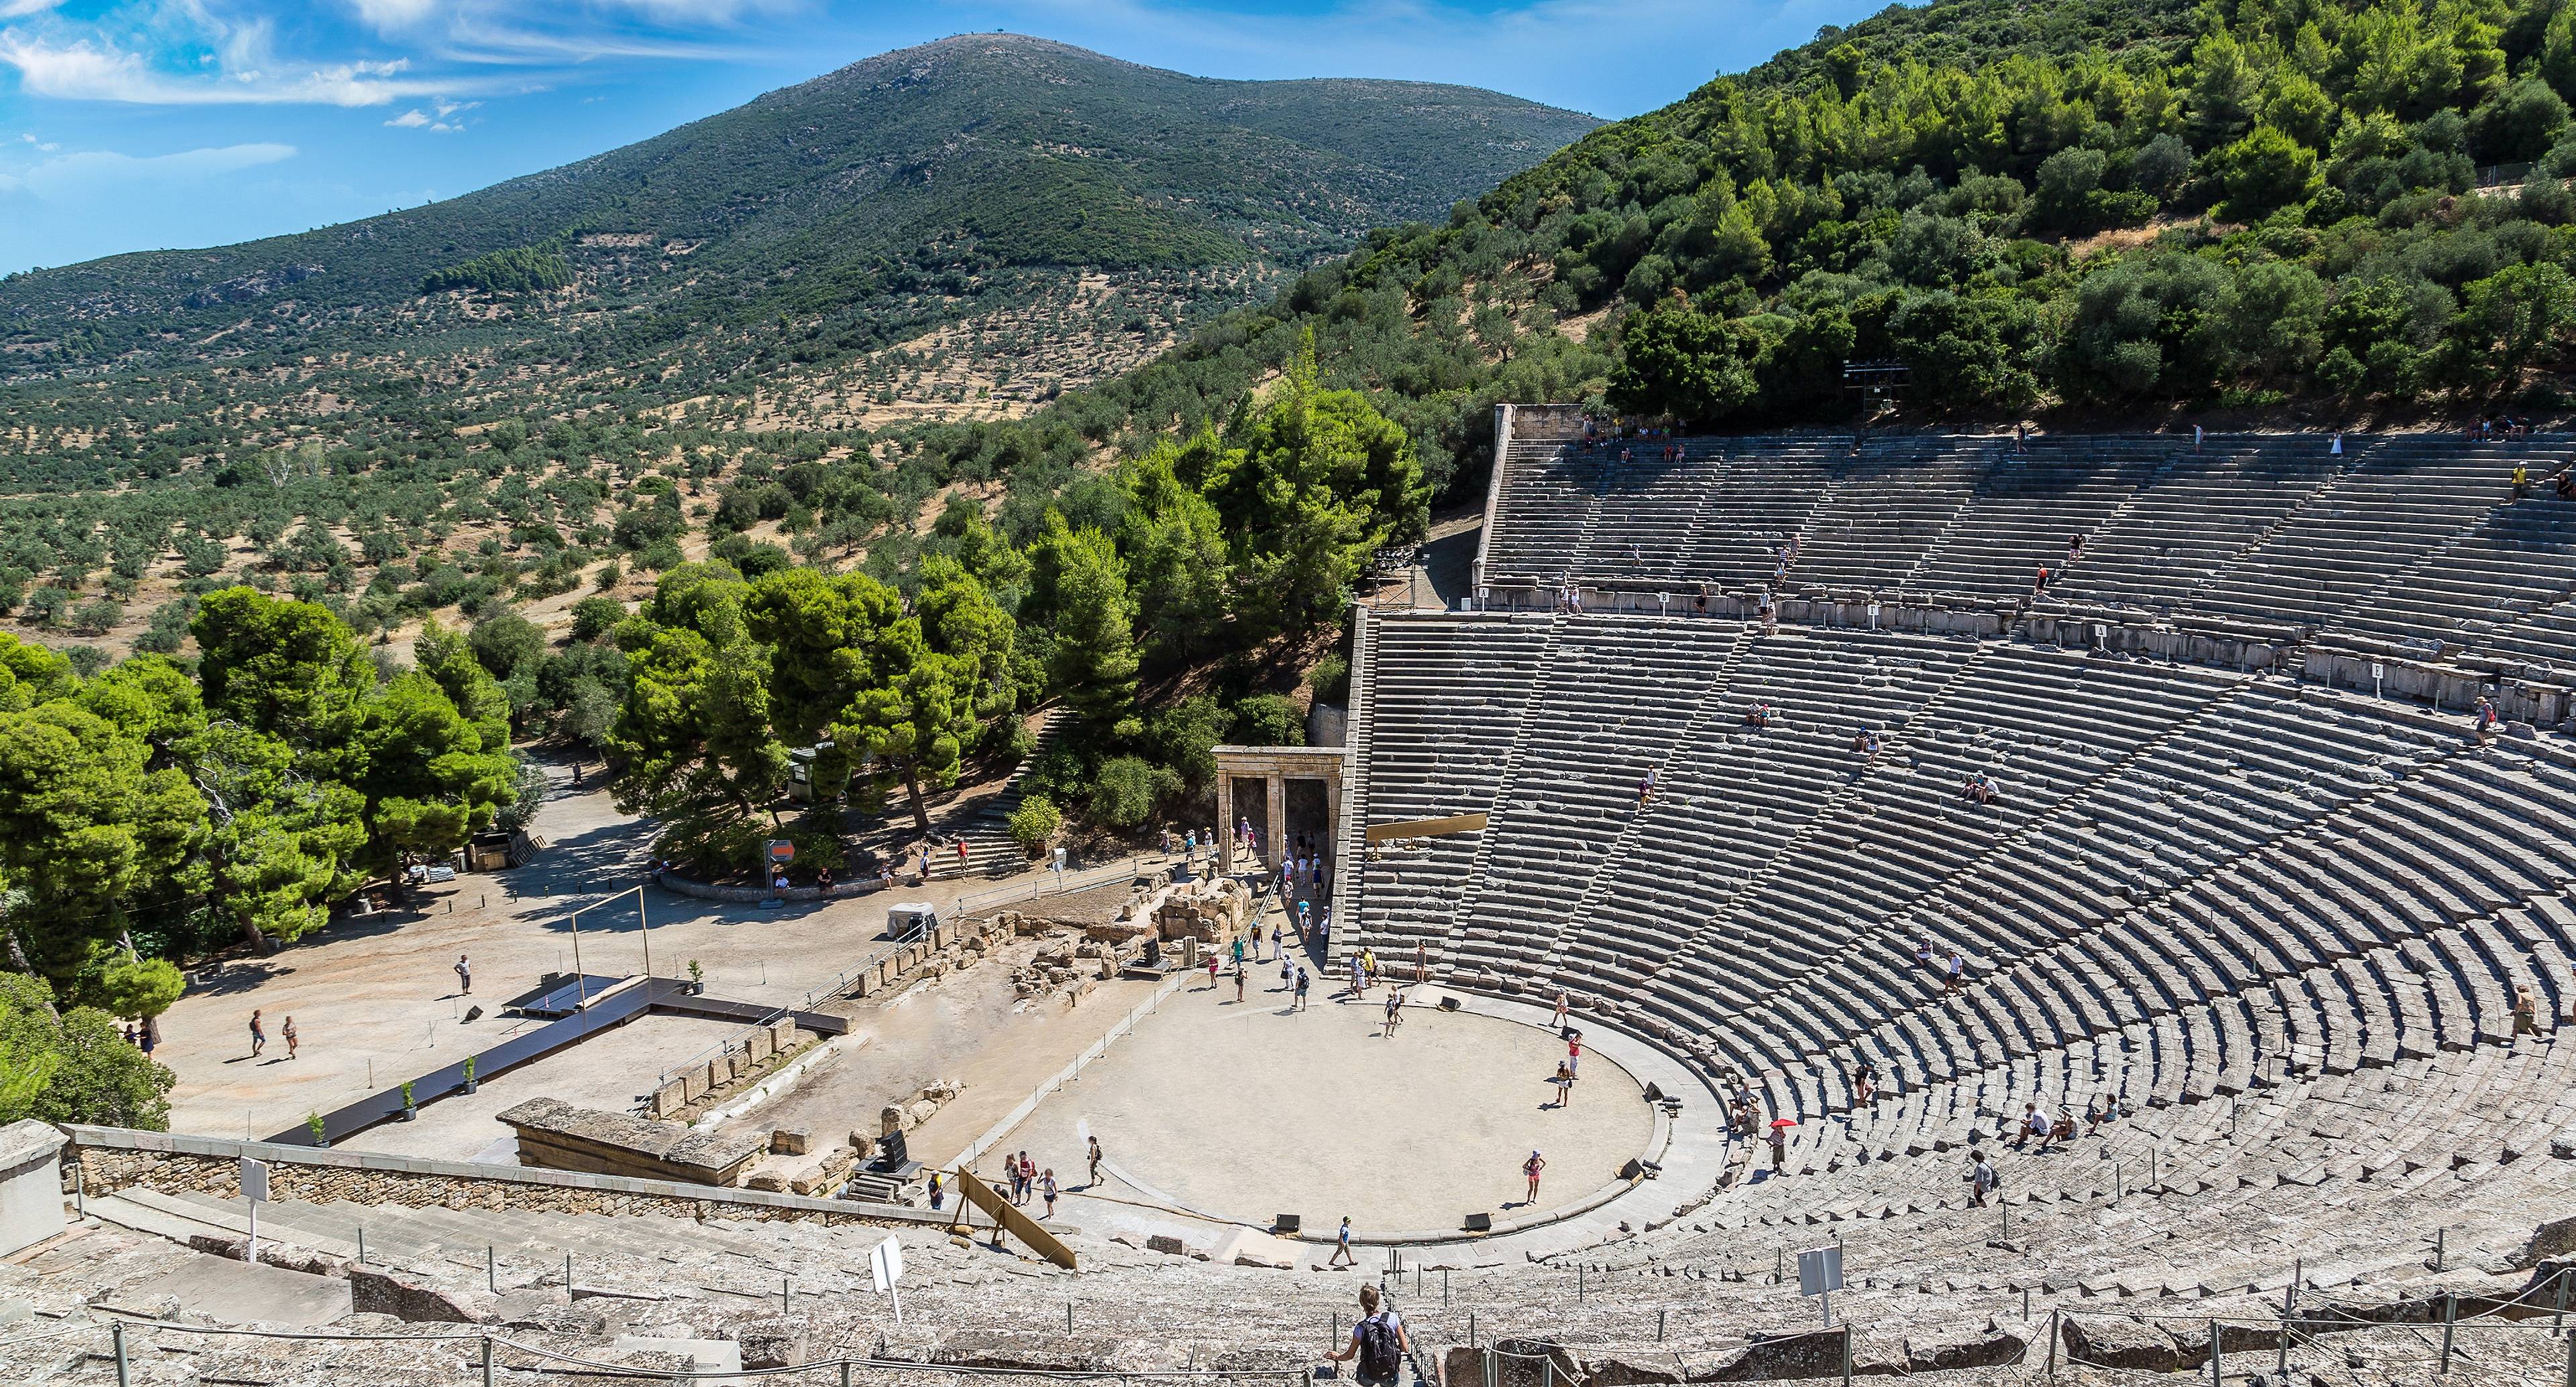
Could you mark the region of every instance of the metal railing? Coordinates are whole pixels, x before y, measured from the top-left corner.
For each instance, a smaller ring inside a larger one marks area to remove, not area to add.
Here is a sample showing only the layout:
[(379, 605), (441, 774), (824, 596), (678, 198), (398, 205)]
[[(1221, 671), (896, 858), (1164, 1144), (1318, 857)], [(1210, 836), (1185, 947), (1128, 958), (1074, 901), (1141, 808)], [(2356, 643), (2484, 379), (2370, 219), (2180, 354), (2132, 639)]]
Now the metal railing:
[(1122, 876), (1131, 878), (1150, 863), (1167, 864), (1177, 859), (1170, 855), (1137, 854), (1110, 865), (1060, 873), (1042, 869), (1025, 885), (1013, 885), (959, 898), (950, 910), (959, 918), (971, 917), (999, 905), (1090, 889), (1116, 881)]

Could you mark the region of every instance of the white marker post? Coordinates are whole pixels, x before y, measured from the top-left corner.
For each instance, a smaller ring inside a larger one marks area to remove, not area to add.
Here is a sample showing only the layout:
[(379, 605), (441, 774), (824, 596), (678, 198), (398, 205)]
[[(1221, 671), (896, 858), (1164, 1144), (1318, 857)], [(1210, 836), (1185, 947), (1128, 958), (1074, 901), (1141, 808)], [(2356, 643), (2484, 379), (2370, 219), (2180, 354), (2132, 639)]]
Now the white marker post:
[(1843, 1287), (1842, 1264), (1842, 1249), (1838, 1244), (1798, 1253), (1798, 1271), (1802, 1296), (1816, 1296), (1821, 1300), (1825, 1328), (1831, 1329), (1830, 1293)]
[(899, 1282), (903, 1269), (902, 1247), (898, 1237), (889, 1237), (872, 1250), (870, 1261), (877, 1291), (891, 1298), (895, 1322), (899, 1327), (903, 1322), (899, 1289)]
[(238, 1181), (248, 1205), (248, 1233), (244, 1260), (257, 1263), (257, 1210), (260, 1203), (269, 1199), (269, 1170), (264, 1161), (245, 1157), (239, 1160)]

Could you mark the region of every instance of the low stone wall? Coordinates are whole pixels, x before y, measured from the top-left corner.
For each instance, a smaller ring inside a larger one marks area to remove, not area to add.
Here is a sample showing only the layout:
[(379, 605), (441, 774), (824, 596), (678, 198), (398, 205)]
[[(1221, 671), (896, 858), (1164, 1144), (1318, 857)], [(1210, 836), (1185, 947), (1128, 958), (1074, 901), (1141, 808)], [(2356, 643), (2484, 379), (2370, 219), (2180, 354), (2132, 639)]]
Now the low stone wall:
[(629, 1115), (580, 1107), (552, 1097), (535, 1097), (498, 1114), (498, 1120), (514, 1129), (522, 1161), (535, 1167), (731, 1186), (739, 1183), (764, 1146), (758, 1139), (692, 1130)]
[(2136, 613), (2048, 604), (2034, 607), (2021, 622), (2022, 633), (2035, 642), (2089, 650), (2098, 648), (2114, 652), (2244, 671), (2272, 670), (2283, 665), (2299, 634), (2291, 628), (2257, 624), (2237, 625), (2181, 618), (2168, 621), (2143, 617)]
[(341, 1199), (360, 1204), (535, 1210), (547, 1212), (745, 1220), (945, 1226), (954, 1216), (895, 1205), (864, 1204), (744, 1189), (724, 1190), (668, 1182), (560, 1171), (492, 1166), (118, 1129), (71, 1126), (72, 1146), (63, 1165), (63, 1191), (70, 1196), (77, 1182), (91, 1195), (137, 1186), (176, 1195), (190, 1192), (239, 1197), (239, 1160), (247, 1155), (269, 1163), (272, 1198), (320, 1202)]
[[(2576, 690), (2564, 685), (2505, 675), (2482, 669), (2438, 663), (2363, 650), (2312, 648), (2306, 652), (2301, 677), (2311, 682), (2433, 704), (2437, 709), (2467, 717), (2482, 694), (2491, 697), (2503, 719), (2530, 727), (2561, 727), (2576, 711)], [(2380, 665), (2384, 677), (2374, 682), (2372, 665)]]

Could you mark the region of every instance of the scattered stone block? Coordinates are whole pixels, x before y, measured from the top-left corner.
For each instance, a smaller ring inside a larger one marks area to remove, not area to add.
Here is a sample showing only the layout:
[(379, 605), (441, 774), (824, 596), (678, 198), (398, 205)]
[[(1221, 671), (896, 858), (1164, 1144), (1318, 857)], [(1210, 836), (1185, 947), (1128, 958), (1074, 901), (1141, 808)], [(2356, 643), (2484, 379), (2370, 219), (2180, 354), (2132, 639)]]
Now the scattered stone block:
[(774, 1154), (805, 1155), (810, 1152), (812, 1143), (810, 1130), (803, 1128), (783, 1128), (772, 1130), (770, 1149)]
[(1168, 1255), (1178, 1256), (1184, 1254), (1185, 1246), (1181, 1239), (1172, 1235), (1155, 1234), (1148, 1237), (1146, 1241), (1146, 1249)]
[(741, 1353), (741, 1367), (746, 1370), (787, 1368), (802, 1364), (806, 1358), (806, 1332), (804, 1321), (785, 1317), (777, 1317), (744, 1326), (736, 1335)]

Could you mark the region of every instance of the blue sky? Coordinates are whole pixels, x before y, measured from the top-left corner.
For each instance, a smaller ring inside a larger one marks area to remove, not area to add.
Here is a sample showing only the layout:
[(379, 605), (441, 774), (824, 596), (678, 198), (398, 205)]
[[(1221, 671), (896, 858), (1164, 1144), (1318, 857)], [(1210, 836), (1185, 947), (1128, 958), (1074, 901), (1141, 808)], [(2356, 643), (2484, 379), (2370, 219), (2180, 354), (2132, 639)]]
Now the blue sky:
[(1706, 81), (1880, 7), (1881, 0), (915, 0), (127, 0), (0, 0), (0, 271), (58, 265), (132, 249), (220, 244), (314, 227), (452, 195), (630, 142), (876, 53), (961, 32), (1003, 29), (1049, 37), (1151, 65), (1216, 77), (1380, 76), (1474, 84), (1615, 119), (1666, 103)]

